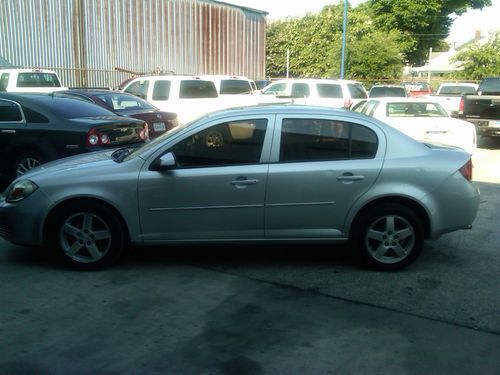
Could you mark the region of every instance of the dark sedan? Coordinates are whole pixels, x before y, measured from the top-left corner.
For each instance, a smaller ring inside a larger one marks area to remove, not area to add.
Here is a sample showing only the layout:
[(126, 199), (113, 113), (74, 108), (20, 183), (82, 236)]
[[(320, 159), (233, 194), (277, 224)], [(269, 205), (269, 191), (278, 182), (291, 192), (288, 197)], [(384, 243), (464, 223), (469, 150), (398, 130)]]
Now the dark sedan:
[(147, 140), (147, 129), (145, 121), (119, 116), (97, 105), (80, 100), (51, 94), (12, 94), (2, 93), (0, 97), (0, 180), (4, 183), (9, 182), (15, 178), (24, 174), (27, 170), (49, 161), (72, 155), (109, 148), (115, 148), (125, 145), (142, 143)]
[(121, 116), (126, 116), (136, 118), (145, 121), (148, 125), (148, 135), (151, 140), (178, 125), (177, 114), (170, 112), (164, 112), (155, 107), (148, 102), (134, 95), (126, 93), (106, 90), (90, 89), (86, 90), (80, 89), (74, 89), (60, 92), (56, 95), (66, 95), (93, 102), (94, 103)]

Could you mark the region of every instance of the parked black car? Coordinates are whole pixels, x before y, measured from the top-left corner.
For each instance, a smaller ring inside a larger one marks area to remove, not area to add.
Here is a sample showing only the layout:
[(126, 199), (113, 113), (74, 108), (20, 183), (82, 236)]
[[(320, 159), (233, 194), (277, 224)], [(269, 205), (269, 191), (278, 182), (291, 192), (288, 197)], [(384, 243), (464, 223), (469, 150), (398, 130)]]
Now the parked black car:
[(92, 102), (118, 115), (136, 118), (145, 121), (148, 125), (148, 138), (153, 139), (173, 128), (178, 125), (177, 114), (172, 112), (166, 112), (162, 111), (146, 101), (134, 95), (122, 92), (98, 89), (72, 89), (70, 90), (57, 92), (56, 95), (64, 95)]
[(35, 93), (12, 94), (2, 93), (0, 97), (0, 183), (4, 184), (23, 174), (30, 169), (43, 163), (59, 158), (106, 148), (112, 148), (143, 143), (147, 138), (147, 131), (145, 121), (119, 116), (97, 105), (80, 100), (51, 94)]

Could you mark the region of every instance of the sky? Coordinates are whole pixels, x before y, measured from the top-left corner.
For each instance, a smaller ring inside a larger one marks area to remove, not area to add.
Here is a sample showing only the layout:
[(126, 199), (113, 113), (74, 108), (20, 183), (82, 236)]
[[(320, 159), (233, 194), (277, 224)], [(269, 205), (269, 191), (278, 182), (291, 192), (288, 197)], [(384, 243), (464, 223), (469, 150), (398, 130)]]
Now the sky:
[[(486, 36), (490, 30), (500, 30), (500, 23), (498, 19), (500, 16), (500, 0), (492, 0), (492, 6), (486, 8), (481, 11), (475, 10), (470, 11), (459, 17), (455, 20), (451, 29), (450, 36), (446, 39), (450, 43), (456, 43), (458, 45), (474, 38), (475, 30), (481, 30), (481, 35)], [(221, 0), (228, 3), (265, 11), (269, 12), (268, 20), (271, 21), (288, 17), (295, 17), (302, 16), (309, 12), (317, 13), (326, 5), (342, 2), (342, 0)], [(350, 0), (350, 5), (355, 6), (364, 0)]]

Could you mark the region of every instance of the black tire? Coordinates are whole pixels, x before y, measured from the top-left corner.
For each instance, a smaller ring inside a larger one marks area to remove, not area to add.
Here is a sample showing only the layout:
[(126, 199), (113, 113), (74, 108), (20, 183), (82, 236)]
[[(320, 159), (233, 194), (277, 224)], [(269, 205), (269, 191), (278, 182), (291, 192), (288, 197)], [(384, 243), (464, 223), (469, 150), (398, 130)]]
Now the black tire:
[(9, 177), (10, 181), (11, 181), (27, 172), (31, 169), (44, 163), (48, 160), (40, 153), (36, 151), (25, 151), (16, 155), (12, 161), (9, 168)]
[(381, 271), (393, 271), (401, 269), (413, 262), (418, 256), (422, 249), (424, 241), (424, 234), (422, 222), (413, 211), (405, 206), (397, 204), (385, 204), (374, 207), (363, 213), (361, 217), (354, 223), (350, 241), (361, 261), (369, 268)]
[(67, 264), (73, 268), (81, 270), (96, 270), (108, 267), (118, 259), (128, 245), (128, 241), (121, 220), (112, 210), (96, 202), (76, 203), (72, 202), (60, 208), (52, 215), (47, 234), (47, 246)]

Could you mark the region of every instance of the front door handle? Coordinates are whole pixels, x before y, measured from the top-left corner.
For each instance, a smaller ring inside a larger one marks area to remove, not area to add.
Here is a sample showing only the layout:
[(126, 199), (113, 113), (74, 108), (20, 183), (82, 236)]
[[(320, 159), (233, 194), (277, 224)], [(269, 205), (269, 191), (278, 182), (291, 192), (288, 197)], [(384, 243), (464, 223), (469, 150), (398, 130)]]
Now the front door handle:
[(5, 129), (1, 130), (1, 133), (5, 133), (12, 134), (16, 133), (16, 130), (12, 129)]
[(249, 179), (243, 178), (241, 179), (237, 179), (232, 181), (231, 183), (234, 185), (254, 185), (260, 182), (256, 179)]
[(337, 177), (337, 180), (342, 181), (357, 181), (364, 180), (365, 178), (365, 176), (359, 175), (354, 175), (353, 173), (347, 172)]

